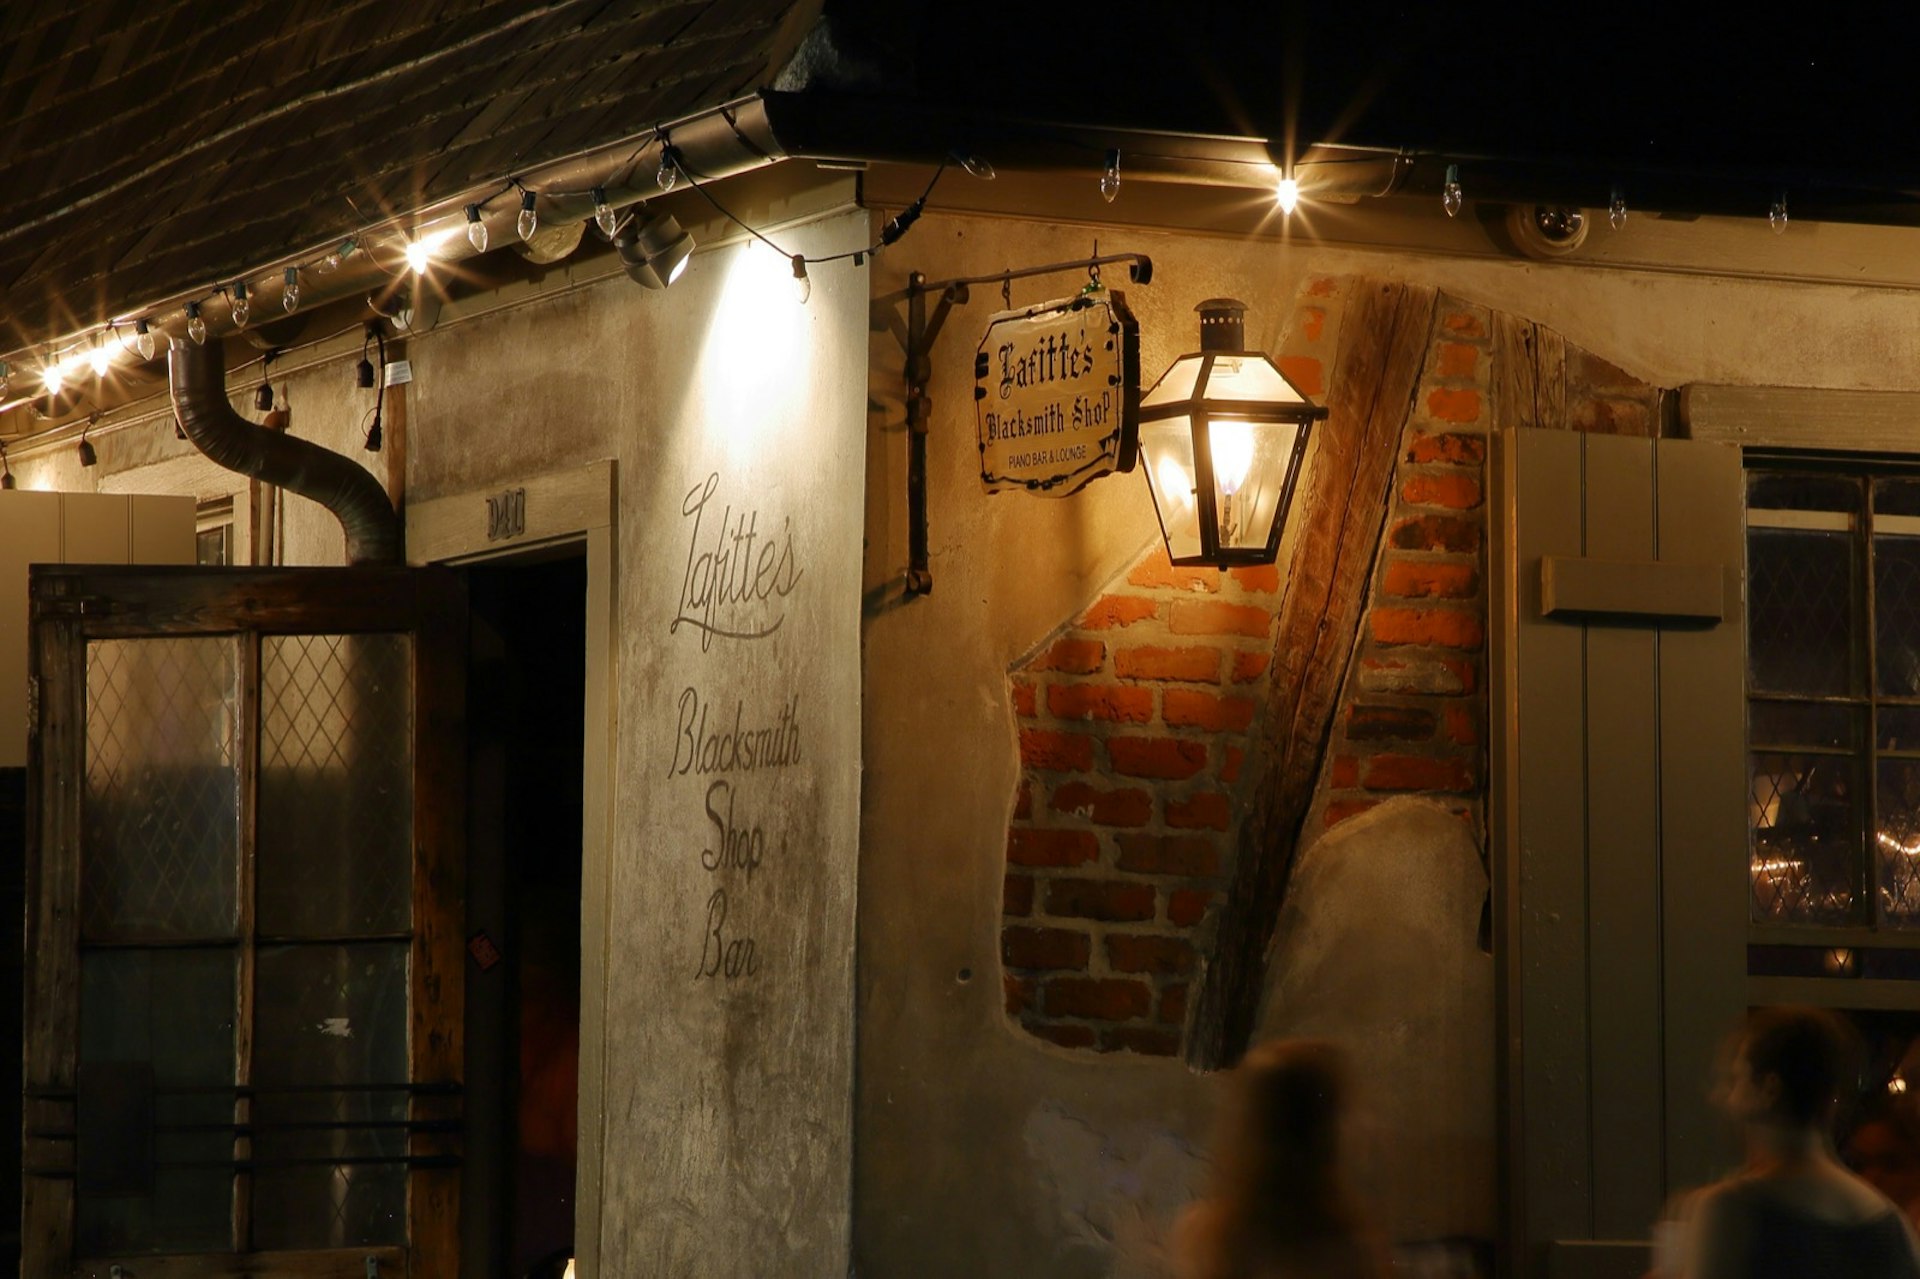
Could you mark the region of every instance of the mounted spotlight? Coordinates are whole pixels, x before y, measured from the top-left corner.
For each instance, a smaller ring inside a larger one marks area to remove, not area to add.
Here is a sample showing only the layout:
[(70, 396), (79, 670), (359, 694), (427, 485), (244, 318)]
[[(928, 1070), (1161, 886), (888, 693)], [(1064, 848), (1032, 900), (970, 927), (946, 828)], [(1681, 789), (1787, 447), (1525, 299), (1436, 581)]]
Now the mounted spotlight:
[(648, 288), (665, 289), (676, 281), (684, 270), (695, 246), (693, 238), (669, 213), (640, 210), (615, 237), (614, 245), (629, 277)]

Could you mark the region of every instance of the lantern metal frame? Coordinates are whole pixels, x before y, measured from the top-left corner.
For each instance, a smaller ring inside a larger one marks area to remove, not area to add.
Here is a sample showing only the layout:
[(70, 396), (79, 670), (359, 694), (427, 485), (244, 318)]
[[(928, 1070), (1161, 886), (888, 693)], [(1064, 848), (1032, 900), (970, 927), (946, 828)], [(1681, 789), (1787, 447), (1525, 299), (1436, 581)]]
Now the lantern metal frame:
[[(1175, 556), (1166, 510), (1151, 465), (1143, 467), (1169, 559), (1176, 566), (1231, 568), (1275, 563), (1315, 423), (1328, 417), (1329, 409), (1315, 404), (1264, 352), (1245, 350), (1243, 341), (1234, 341), (1231, 349), (1214, 345), (1214, 327), (1203, 317), (1203, 349), (1176, 357), (1141, 399), (1140, 425), (1185, 418), (1191, 433), (1195, 482), (1194, 498), (1201, 550), (1198, 555)], [(1214, 419), (1227, 419), (1255, 424), (1292, 424), (1297, 426), (1265, 546), (1221, 547), (1210, 426)], [(1299, 403), (1211, 398), (1205, 393), (1220, 359), (1260, 360), (1299, 398)], [(1180, 401), (1144, 407), (1153, 392), (1181, 363), (1198, 358), (1201, 362), (1191, 393)], [(1241, 327), (1236, 315), (1230, 322), (1219, 325), (1221, 337), (1239, 338)], [(1211, 302), (1197, 308), (1209, 318)]]

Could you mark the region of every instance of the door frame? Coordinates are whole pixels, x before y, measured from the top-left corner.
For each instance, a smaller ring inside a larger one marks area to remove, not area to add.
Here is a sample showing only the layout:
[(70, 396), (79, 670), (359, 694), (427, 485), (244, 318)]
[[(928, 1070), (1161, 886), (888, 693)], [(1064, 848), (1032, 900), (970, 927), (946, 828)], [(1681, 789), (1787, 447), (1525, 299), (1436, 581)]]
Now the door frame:
[(582, 813), (581, 981), (574, 1250), (580, 1279), (597, 1277), (602, 1225), (601, 1193), (606, 1162), (607, 974), (617, 750), (617, 494), (615, 461), (603, 459), (565, 470), (495, 481), (486, 487), (407, 504), (406, 519), (407, 560), (411, 565), (469, 566), (517, 556), (531, 550), (580, 542), (586, 549), (586, 670)]

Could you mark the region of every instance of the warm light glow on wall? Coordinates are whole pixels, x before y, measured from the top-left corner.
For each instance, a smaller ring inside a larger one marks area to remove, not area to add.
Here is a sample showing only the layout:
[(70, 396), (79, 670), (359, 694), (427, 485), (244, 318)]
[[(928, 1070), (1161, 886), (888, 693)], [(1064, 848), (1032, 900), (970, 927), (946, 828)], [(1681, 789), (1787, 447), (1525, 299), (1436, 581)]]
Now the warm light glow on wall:
[(729, 253), (700, 360), (700, 382), (709, 436), (745, 461), (762, 453), (769, 433), (796, 428), (806, 392), (808, 336), (814, 308), (795, 301), (791, 259), (754, 240)]

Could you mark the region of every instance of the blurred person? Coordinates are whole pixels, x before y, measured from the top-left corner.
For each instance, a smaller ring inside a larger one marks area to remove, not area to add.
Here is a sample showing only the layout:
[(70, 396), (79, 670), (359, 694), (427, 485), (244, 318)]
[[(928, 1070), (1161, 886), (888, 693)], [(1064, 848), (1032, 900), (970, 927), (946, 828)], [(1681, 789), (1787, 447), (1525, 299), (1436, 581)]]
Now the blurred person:
[(1885, 1095), (1873, 1105), (1846, 1140), (1843, 1155), (1847, 1165), (1904, 1211), (1910, 1223), (1920, 1227), (1920, 1115), (1904, 1096)]
[(1280, 1039), (1253, 1048), (1233, 1075), (1216, 1153), (1210, 1197), (1190, 1207), (1175, 1229), (1175, 1254), (1181, 1279), (1385, 1279), (1391, 1273), (1385, 1239), (1367, 1222), (1342, 1174), (1340, 1149), (1347, 1090), (1343, 1057), (1330, 1043)]
[(1748, 1155), (1742, 1171), (1689, 1197), (1677, 1230), (1655, 1230), (1661, 1242), (1658, 1273), (1689, 1279), (1920, 1279), (1920, 1246), (1901, 1211), (1880, 1192), (1845, 1168), (1835, 1156), (1830, 1133), (1843, 1088), (1850, 1088), (1853, 1035), (1835, 1016), (1822, 1010), (1786, 1007), (1762, 1010), (1751, 1016), (1732, 1056), (1717, 1101), (1744, 1130)]

